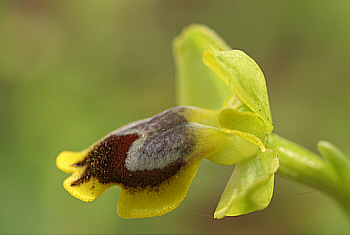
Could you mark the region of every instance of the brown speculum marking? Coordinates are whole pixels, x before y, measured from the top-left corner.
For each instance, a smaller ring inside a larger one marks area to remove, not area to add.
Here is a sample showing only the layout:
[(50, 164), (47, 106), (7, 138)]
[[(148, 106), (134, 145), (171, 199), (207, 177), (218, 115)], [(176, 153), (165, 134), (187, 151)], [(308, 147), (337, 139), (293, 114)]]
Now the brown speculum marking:
[(114, 183), (122, 184), (126, 188), (146, 188), (147, 186), (154, 187), (159, 185), (176, 174), (185, 163), (182, 158), (180, 158), (172, 164), (163, 169), (159, 169), (148, 171), (149, 170), (141, 171), (130, 171), (125, 168), (125, 160), (127, 152), (131, 144), (138, 138), (138, 134), (132, 134), (128, 135), (117, 136), (113, 135), (104, 140), (94, 147), (94, 148), (82, 162), (75, 164), (77, 166), (86, 166), (86, 169), (80, 178), (72, 183), (71, 186), (81, 185), (82, 184), (89, 181), (94, 176), (101, 184)]

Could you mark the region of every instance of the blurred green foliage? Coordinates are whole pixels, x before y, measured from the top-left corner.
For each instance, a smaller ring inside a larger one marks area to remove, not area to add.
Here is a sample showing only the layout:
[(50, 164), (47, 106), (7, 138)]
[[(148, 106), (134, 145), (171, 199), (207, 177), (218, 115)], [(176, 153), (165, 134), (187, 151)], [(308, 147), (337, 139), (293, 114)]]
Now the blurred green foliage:
[(266, 210), (239, 217), (214, 220), (212, 214), (233, 168), (218, 166), (207, 161), (203, 162), (184, 202), (173, 212), (161, 217), (147, 219), (125, 220), (117, 216), (116, 209), (119, 193), (118, 188), (113, 188), (92, 203), (85, 203), (73, 198), (63, 189), (62, 184), (67, 175), (56, 168), (55, 161), (56, 155), (63, 150), (82, 150), (111, 131), (129, 122), (150, 116), (175, 105), (175, 74), (170, 42), (183, 28), (191, 23), (203, 23), (214, 29), (233, 47), (243, 50), (258, 62), (266, 77), (275, 129), (276, 132), (314, 151), (317, 140), (326, 139), (339, 146), (346, 153), (350, 154), (350, 91), (350, 27), (350, 1), (212, 1), (208, 0), (178, 1), (29, 1), (5, 1), (0, 2), (0, 142), (1, 156), (0, 233), (190, 233), (350, 233), (350, 224), (335, 203), (315, 190), (294, 184), (277, 176), (274, 197), (271, 204)]

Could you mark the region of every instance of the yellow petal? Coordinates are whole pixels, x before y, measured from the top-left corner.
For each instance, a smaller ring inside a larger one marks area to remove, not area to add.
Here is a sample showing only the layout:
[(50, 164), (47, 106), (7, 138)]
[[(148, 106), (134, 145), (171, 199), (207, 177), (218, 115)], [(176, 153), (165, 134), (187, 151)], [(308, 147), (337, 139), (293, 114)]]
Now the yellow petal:
[(72, 186), (72, 183), (78, 179), (79, 177), (83, 172), (83, 170), (77, 170), (74, 174), (65, 180), (63, 184), (64, 188), (73, 196), (83, 201), (88, 202), (95, 200), (98, 197), (107, 189), (112, 186), (117, 184), (110, 183), (108, 184), (101, 184), (97, 179), (93, 178), (89, 179), (91, 180), (80, 185), (76, 185)]
[(122, 190), (118, 205), (118, 212), (119, 216), (126, 219), (141, 218), (160, 216), (165, 214), (175, 209), (183, 200), (185, 198), (192, 181), (198, 169), (199, 165), (201, 159), (196, 159), (185, 166), (173, 177), (168, 181), (163, 182), (159, 187), (153, 189), (149, 187), (145, 189), (122, 189)]
[(99, 196), (108, 188), (116, 184), (111, 183), (107, 184), (101, 184), (96, 178), (91, 178), (91, 180), (80, 185), (76, 185), (72, 186), (72, 183), (79, 179), (83, 173), (86, 167), (80, 166), (76, 166), (75, 164), (84, 160), (90, 150), (89, 149), (79, 152), (75, 152), (65, 151), (59, 154), (56, 160), (56, 165), (57, 163), (58, 168), (65, 172), (74, 174), (65, 180), (63, 184), (64, 188), (73, 196), (83, 201), (87, 202), (91, 201), (95, 199)]
[(73, 165), (77, 163), (78, 162), (80, 162), (84, 160), (90, 150), (91, 149), (89, 149), (79, 152), (64, 151), (60, 153), (56, 159), (56, 164), (59, 169), (67, 173), (73, 173), (80, 168)]

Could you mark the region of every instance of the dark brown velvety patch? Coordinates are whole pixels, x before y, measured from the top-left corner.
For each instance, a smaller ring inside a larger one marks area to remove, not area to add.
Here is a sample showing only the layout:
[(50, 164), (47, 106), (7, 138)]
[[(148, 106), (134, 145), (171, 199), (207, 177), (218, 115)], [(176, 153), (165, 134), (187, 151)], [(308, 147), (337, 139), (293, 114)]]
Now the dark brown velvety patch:
[(86, 167), (84, 172), (80, 178), (72, 183), (71, 186), (81, 185), (85, 182), (87, 182), (93, 177), (103, 184), (112, 183), (117, 183), (123, 185), (126, 189), (131, 189), (151, 187), (152, 188), (158, 186), (165, 181), (169, 179), (177, 173), (185, 164), (184, 160), (181, 158), (178, 159), (170, 165), (162, 169), (138, 171), (130, 171), (125, 168), (125, 159), (127, 155), (127, 152), (130, 146), (135, 140), (140, 137), (136, 134), (130, 134), (128, 135), (111, 135), (96, 145), (94, 148), (83, 161), (75, 164), (75, 166), (84, 166)]

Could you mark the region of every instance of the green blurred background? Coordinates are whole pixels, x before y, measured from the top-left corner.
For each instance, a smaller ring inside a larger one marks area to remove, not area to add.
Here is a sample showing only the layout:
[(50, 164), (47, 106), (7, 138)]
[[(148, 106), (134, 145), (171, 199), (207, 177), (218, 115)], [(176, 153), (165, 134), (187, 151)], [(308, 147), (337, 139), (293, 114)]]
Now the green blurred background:
[(1, 0), (0, 5), (0, 148), (1, 152), (0, 179), (0, 233), (83, 233), (260, 233), (350, 233), (350, 223), (333, 200), (313, 189), (277, 177), (274, 196), (271, 205), (265, 210), (238, 217), (213, 220), (212, 215), (221, 193), (232, 171), (232, 167), (219, 166), (204, 160), (184, 202), (174, 211), (161, 217), (145, 219), (125, 220), (117, 216), (116, 209), (119, 193), (119, 188), (112, 188), (94, 202), (85, 203), (74, 198), (63, 189), (62, 182), (69, 175), (56, 169), (55, 158), (59, 152), (65, 150), (82, 150), (111, 131), (129, 122), (148, 117), (175, 105), (175, 72), (171, 49), (172, 39), (181, 32), (182, 28), (192, 23), (205, 24), (214, 29), (234, 48), (242, 49), (256, 60), (266, 75), (275, 127), (275, 132), (316, 151), (316, 141), (323, 139), (331, 141), (350, 155), (350, 91), (350, 1), (211, 1), (207, 0), (185, 1), (12, 1)]

